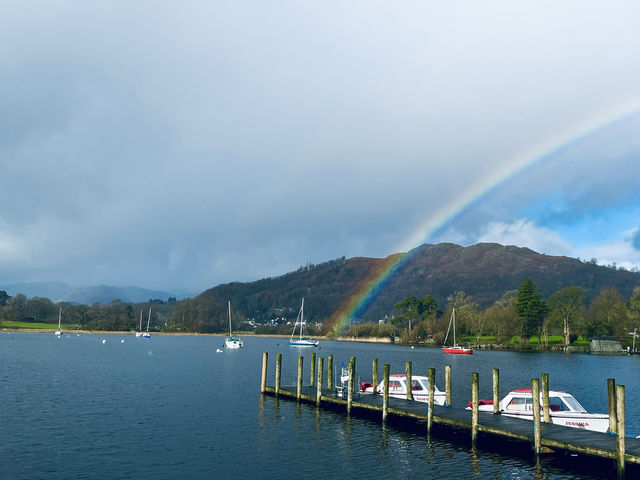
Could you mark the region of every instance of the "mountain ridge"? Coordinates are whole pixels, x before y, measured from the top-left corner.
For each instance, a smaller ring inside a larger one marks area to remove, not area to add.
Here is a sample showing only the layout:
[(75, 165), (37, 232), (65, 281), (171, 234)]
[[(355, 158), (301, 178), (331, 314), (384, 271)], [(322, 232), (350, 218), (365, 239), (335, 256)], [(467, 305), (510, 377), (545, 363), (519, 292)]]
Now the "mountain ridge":
[(175, 294), (163, 291), (147, 289), (135, 286), (109, 286), (105, 285), (81, 287), (74, 287), (62, 282), (26, 282), (0, 286), (0, 291), (5, 290), (9, 295), (14, 296), (20, 293), (25, 295), (29, 298), (38, 297), (47, 297), (55, 303), (64, 302), (90, 305), (97, 302), (104, 304), (110, 303), (114, 300), (120, 300), (124, 302), (138, 303), (154, 299), (166, 300), (171, 297), (179, 297)]
[[(342, 258), (316, 265), (307, 266), (281, 276), (244, 283), (236, 282), (218, 285), (202, 292), (199, 297), (212, 297), (221, 302), (231, 300), (237, 311), (243, 311), (248, 318), (266, 319), (282, 308), (297, 312), (302, 297), (305, 297), (305, 307), (310, 321), (325, 321), (344, 307), (345, 302), (378, 271), (404, 263), (385, 280), (384, 288), (378, 288), (368, 303), (353, 321), (376, 321), (395, 312), (394, 305), (408, 296), (422, 297), (432, 294), (440, 308), (446, 307), (447, 296), (457, 291), (463, 291), (484, 309), (499, 299), (507, 292), (518, 289), (525, 278), (532, 278), (544, 299), (565, 287), (577, 285), (584, 287), (588, 303), (603, 286), (615, 286), (628, 300), (635, 286), (640, 285), (640, 273), (601, 266), (570, 257), (541, 254), (525, 247), (492, 243), (481, 243), (466, 247), (450, 243), (421, 245), (404, 254), (393, 254), (383, 258), (354, 257), (349, 259)], [(407, 262), (397, 262), (407, 255)]]

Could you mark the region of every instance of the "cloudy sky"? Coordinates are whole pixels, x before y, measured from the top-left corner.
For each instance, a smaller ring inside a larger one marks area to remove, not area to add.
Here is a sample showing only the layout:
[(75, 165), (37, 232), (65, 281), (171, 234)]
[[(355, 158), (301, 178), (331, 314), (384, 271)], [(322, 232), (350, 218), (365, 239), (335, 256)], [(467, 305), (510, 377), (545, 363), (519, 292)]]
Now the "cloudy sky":
[(640, 6), (637, 2), (541, 1), (522, 2), (348, 1), (172, 1), (2, 0), (0, 24), (0, 283), (58, 280), (75, 285), (128, 285), (196, 293), (222, 282), (249, 281), (343, 256), (381, 257), (428, 242), (497, 242), (633, 268), (640, 266)]

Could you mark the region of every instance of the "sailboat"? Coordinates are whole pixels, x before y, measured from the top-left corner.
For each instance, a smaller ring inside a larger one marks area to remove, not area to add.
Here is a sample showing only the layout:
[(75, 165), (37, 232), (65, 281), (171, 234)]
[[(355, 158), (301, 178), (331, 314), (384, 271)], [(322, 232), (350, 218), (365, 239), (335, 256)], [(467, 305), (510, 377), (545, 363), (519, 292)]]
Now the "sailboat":
[[(319, 341), (315, 339), (304, 336), (304, 328), (306, 324), (303, 311), (304, 307), (304, 299), (303, 297), (301, 307), (293, 329), (289, 344), (290, 346), (307, 347), (316, 347), (319, 345)], [(294, 339), (295, 331), (299, 325), (299, 337)]]
[(59, 310), (59, 317), (58, 328), (55, 332), (56, 337), (57, 336), (61, 336), (63, 332), (62, 333), (61, 326), (61, 307)]
[(136, 337), (141, 337), (143, 336), (142, 325), (142, 317), (143, 313), (141, 309), (140, 315), (140, 319), (139, 330), (140, 331), (136, 332)]
[[(473, 354), (473, 349), (465, 347), (458, 346), (456, 342), (455, 325), (455, 308), (453, 308), (448, 329), (445, 338), (442, 349), (443, 353), (454, 354)], [(453, 346), (447, 346), (447, 340), (450, 330), (453, 325)]]
[(239, 348), (243, 347), (243, 343), (241, 339), (232, 335), (231, 312), (230, 300), (228, 303), (228, 309), (229, 331), (229, 336), (225, 338), (225, 348)]
[(146, 330), (146, 332), (142, 332), (142, 338), (150, 338), (149, 327), (150, 323), (151, 311), (151, 306), (149, 309), (148, 320)]

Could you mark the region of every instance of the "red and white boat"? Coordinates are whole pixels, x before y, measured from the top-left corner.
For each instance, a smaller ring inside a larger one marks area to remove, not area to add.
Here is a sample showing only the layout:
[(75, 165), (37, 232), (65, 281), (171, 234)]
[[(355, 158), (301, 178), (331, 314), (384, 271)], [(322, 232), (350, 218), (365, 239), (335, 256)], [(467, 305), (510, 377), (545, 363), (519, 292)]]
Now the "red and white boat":
[[(411, 390), (415, 401), (424, 402), (428, 402), (429, 398), (428, 377), (420, 375), (412, 375), (411, 380)], [(389, 396), (392, 397), (406, 399), (407, 393), (407, 383), (405, 374), (391, 374), (389, 378)], [(434, 403), (438, 405), (444, 405), (446, 397), (444, 392), (440, 391), (434, 384)], [(361, 383), (361, 393), (373, 393), (373, 384), (366, 382)], [(377, 393), (383, 394), (383, 382), (380, 382), (376, 389)]]
[[(609, 414), (589, 413), (571, 394), (561, 391), (550, 390), (549, 395), (549, 412), (552, 423), (559, 425), (602, 432), (607, 432), (609, 427)], [(531, 388), (520, 388), (512, 391), (503, 398), (500, 402), (499, 408), (502, 415), (530, 420), (533, 420), (533, 401)], [(493, 400), (479, 400), (479, 411), (493, 412)], [(542, 406), (542, 393), (540, 393), (540, 403)], [(470, 401), (467, 409), (472, 409)]]
[[(455, 324), (455, 308), (453, 308), (447, 333), (444, 340), (442, 349), (443, 353), (452, 354), (463, 354), (467, 355), (469, 354), (473, 354), (473, 349), (469, 347), (464, 347), (457, 345), (456, 341)], [(446, 346), (448, 337), (450, 330), (453, 325), (453, 346)]]

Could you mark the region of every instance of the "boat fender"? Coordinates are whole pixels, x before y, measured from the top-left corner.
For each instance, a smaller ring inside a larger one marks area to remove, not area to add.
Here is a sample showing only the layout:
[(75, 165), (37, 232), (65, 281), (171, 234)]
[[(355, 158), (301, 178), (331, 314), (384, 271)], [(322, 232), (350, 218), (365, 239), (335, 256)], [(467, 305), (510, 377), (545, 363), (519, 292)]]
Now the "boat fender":
[(373, 387), (373, 385), (371, 383), (367, 382), (361, 382), (361, 391), (365, 392), (368, 387)]

